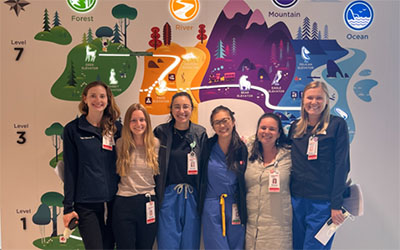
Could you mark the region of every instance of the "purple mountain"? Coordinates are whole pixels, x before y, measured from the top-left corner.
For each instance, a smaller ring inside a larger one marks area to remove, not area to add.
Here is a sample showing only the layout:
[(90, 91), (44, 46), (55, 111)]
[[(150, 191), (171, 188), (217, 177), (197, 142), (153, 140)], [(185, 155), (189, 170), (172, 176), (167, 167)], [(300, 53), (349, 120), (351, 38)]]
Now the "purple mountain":
[[(259, 10), (252, 11), (244, 0), (229, 0), (221, 12), (213, 28), (207, 43), (207, 47), (210, 52), (211, 58), (209, 66), (202, 82), (202, 86), (216, 86), (216, 88), (204, 89), (200, 91), (200, 97), (201, 101), (205, 101), (220, 98), (228, 98), (248, 100), (257, 103), (266, 111), (264, 94), (261, 91), (250, 89), (250, 85), (260, 87), (269, 92), (270, 96), (269, 102), (274, 105), (278, 104), (291, 81), (294, 74), (296, 64), (295, 52), (291, 43), (292, 37), (286, 25), (280, 21), (269, 28), (266, 23), (265, 18)], [(234, 84), (238, 86), (231, 88), (217, 87), (226, 84)]]

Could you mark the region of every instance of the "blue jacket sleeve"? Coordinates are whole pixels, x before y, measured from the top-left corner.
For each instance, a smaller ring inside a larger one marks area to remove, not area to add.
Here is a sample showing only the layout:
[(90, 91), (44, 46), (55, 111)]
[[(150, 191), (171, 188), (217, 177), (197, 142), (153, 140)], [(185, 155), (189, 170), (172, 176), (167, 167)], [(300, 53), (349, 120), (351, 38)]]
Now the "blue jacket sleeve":
[(73, 211), (73, 206), (75, 195), (75, 187), (77, 179), (78, 157), (77, 148), (76, 144), (74, 140), (74, 134), (76, 131), (71, 127), (76, 124), (70, 124), (65, 127), (63, 134), (63, 147), (64, 169), (64, 202), (63, 200), (64, 208), (64, 214), (67, 214)]

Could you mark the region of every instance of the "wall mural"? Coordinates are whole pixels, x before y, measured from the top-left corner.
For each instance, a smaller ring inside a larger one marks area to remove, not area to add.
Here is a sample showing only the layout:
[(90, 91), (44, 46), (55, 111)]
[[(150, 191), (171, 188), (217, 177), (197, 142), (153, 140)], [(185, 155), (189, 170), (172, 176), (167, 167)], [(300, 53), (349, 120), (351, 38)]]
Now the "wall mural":
[[(213, 18), (200, 18), (202, 1), (198, 0), (171, 0), (157, 11), (170, 13), (164, 20), (147, 21), (154, 11), (132, 1), (112, 4), (103, 16), (96, 16), (96, 9), (103, 5), (99, 0), (67, 0), (64, 6), (49, 4), (35, 12), (32, 41), (36, 46), (67, 49), (63, 57), (56, 59), (63, 68), (56, 78), (48, 79), (50, 86), (47, 93), (58, 102), (75, 102), (77, 107), (83, 90), (88, 83), (99, 80), (109, 85), (114, 95), (118, 97), (135, 86), (138, 90), (131, 102), (141, 102), (152, 115), (169, 115), (169, 100), (176, 92), (185, 91), (193, 97), (195, 108), (192, 120), (198, 122), (198, 105), (211, 101), (226, 99), (246, 101), (256, 105), (265, 112), (274, 112), (280, 116), (287, 132), (291, 122), (299, 117), (301, 99), (305, 85), (314, 80), (322, 80), (328, 84), (331, 113), (343, 117), (348, 123), (351, 143), (357, 132), (357, 124), (348, 101), (350, 93), (365, 104), (373, 101), (373, 89), (379, 85), (372, 68), (364, 65), (369, 52), (357, 46), (347, 46), (349, 40), (368, 40), (368, 34), (360, 33), (370, 27), (374, 20), (374, 8), (366, 1), (352, 1), (341, 3), (343, 12), (337, 14), (350, 31), (345, 39), (336, 37), (332, 21), (315, 15), (305, 15), (299, 8), (301, 0), (269, 0), (267, 9), (251, 8), (251, 0), (225, 0)], [(31, 245), (41, 249), (84, 249), (78, 229), (74, 231), (68, 240), (63, 239), (62, 224), (62, 184), (37, 194), (36, 203), (26, 211), (28, 219), (23, 220), (25, 231), (27, 221), (32, 223), (39, 236), (31, 240)], [(52, 157), (48, 159), (47, 171), (54, 179), (54, 170), (59, 171), (58, 165), (63, 162), (62, 141), (63, 124), (74, 117), (65, 118), (60, 112), (59, 117), (51, 117), (62, 122), (51, 122), (41, 128), (47, 138), (43, 143), (47, 151), (52, 152)], [(35, 8), (36, 3), (30, 3), (24, 0), (7, 0), (2, 5), (17, 18), (29, 14), (30, 8)], [(21, 145), (28, 141), (27, 131), (29, 124), (13, 125), (18, 135), (17, 143)], [(18, 62), (25, 54), (26, 40), (12, 41)], [(53, 66), (44, 59), (40, 65), (48, 70)], [(129, 42), (138, 36), (147, 38), (138, 43)], [(75, 32), (71, 23), (78, 23), (81, 33)], [(341, 2), (334, 0), (326, 0), (326, 4)], [(188, 31), (186, 37), (182, 40), (182, 31)], [(45, 183), (47, 176), (40, 180)]]

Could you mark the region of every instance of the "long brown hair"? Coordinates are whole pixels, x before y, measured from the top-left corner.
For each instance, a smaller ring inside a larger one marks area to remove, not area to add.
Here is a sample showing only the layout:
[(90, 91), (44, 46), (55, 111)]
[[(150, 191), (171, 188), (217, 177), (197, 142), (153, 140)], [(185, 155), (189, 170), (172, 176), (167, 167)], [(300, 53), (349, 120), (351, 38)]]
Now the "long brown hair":
[(137, 110), (142, 111), (145, 117), (146, 123), (146, 128), (144, 134), (144, 142), (146, 158), (146, 162), (147, 166), (153, 168), (153, 174), (155, 175), (159, 174), (158, 159), (157, 153), (155, 151), (155, 138), (152, 129), (150, 117), (146, 109), (142, 105), (138, 103), (134, 103), (127, 110), (124, 118), (124, 122), (122, 130), (121, 141), (122, 139), (121, 147), (118, 151), (117, 166), (117, 173), (121, 176), (125, 176), (130, 165), (132, 161), (132, 153), (135, 153), (136, 146), (133, 134), (130, 129), (130, 125), (132, 113)]
[(100, 127), (102, 130), (102, 135), (107, 135), (114, 134), (117, 130), (115, 123), (120, 116), (120, 110), (116, 103), (110, 88), (104, 83), (100, 81), (94, 81), (86, 86), (82, 93), (81, 100), (79, 107), (80, 112), (84, 115), (88, 115), (89, 110), (87, 105), (84, 101), (85, 97), (87, 97), (88, 92), (91, 87), (101, 86), (105, 88), (107, 96), (107, 105), (103, 113), (100, 123)]
[(294, 135), (294, 138), (300, 138), (306, 133), (309, 120), (309, 116), (304, 107), (304, 98), (306, 91), (312, 88), (316, 88), (321, 87), (324, 92), (325, 93), (327, 102), (325, 107), (323, 111), (320, 116), (319, 120), (312, 130), (312, 134), (321, 134), (325, 132), (329, 124), (330, 116), (329, 98), (329, 94), (328, 89), (325, 83), (321, 81), (313, 81), (308, 84), (304, 89), (302, 98), (301, 109), (301, 117), (298, 123), (297, 124)]

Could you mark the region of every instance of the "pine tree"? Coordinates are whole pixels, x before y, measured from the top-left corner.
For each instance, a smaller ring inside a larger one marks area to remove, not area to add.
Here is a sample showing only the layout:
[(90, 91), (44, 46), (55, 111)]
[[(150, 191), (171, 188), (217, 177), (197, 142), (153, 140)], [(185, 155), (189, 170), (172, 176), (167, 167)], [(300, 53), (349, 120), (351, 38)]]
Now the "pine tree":
[(328, 25), (325, 25), (324, 28), (324, 38), (326, 41), (329, 37), (328, 30)]
[(88, 31), (87, 38), (87, 42), (90, 43), (93, 41), (93, 36), (91, 28), (89, 28)]
[(318, 26), (316, 22), (314, 22), (312, 26), (312, 40), (318, 40)]
[(121, 41), (122, 41), (120, 32), (119, 28), (118, 23), (116, 23), (113, 30), (113, 35), (112, 42), (115, 43), (121, 43)]
[(46, 31), (50, 31), (50, 27), (49, 22), (48, 12), (47, 7), (44, 12), (44, 18), (43, 25), (44, 23), (43, 30)]
[(236, 39), (234, 36), (232, 39), (232, 45), (231, 52), (232, 50), (232, 55), (235, 56), (237, 51)]
[(219, 40), (217, 47), (217, 48), (214, 55), (217, 59), (221, 59), (225, 57), (226, 55), (225, 56), (225, 51), (224, 46), (222, 40)]
[(74, 86), (75, 87), (77, 83), (75, 79), (75, 74), (74, 65), (72, 61), (71, 64), (71, 71), (69, 75), (68, 76), (67, 84), (70, 86)]
[(310, 40), (310, 19), (307, 17), (305, 17), (303, 21), (302, 38), (304, 40)]
[(87, 38), (86, 33), (83, 33), (82, 42), (83, 44), (87, 44)]
[(302, 31), (300, 25), (297, 32), (297, 34), (296, 39), (299, 40), (303, 39), (302, 38)]
[(54, 15), (53, 23), (53, 27), (56, 27), (61, 25), (60, 21), (57, 10)]

